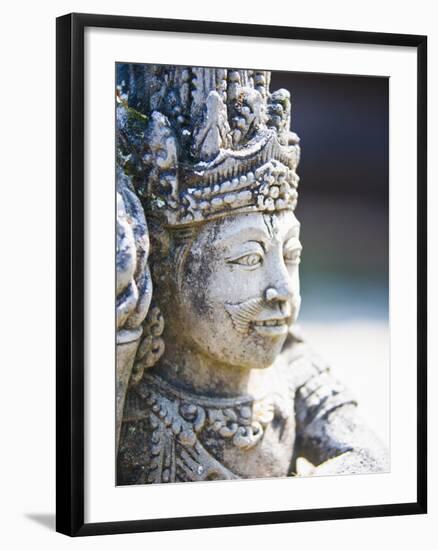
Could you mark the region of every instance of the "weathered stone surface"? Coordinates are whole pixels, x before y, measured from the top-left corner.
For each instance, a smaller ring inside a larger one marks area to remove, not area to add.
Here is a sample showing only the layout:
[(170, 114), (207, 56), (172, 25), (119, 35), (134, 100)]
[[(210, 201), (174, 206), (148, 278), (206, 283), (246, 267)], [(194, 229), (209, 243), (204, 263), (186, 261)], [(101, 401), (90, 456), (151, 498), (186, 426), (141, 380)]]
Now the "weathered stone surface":
[(118, 442), (126, 393), (143, 328), (142, 324), (148, 311), (152, 294), (152, 283), (147, 259), (149, 248), (149, 240), (143, 208), (133, 188), (129, 177), (118, 166), (117, 171), (117, 210), (116, 233), (117, 243), (116, 266), (116, 313), (117, 333), (116, 337), (117, 349), (116, 422), (116, 442)]
[(118, 149), (120, 208), (118, 215), (117, 284), (118, 352), (117, 417), (124, 408), (118, 455), (118, 484), (130, 484), (299, 475), (297, 459), (307, 459), (309, 475), (386, 471), (388, 465), (387, 451), (358, 417), (355, 401), (294, 329), (300, 308), (299, 267), (301, 250), (300, 225), (294, 214), (298, 193), (299, 138), (290, 130), (291, 101), (288, 90), (269, 91), (270, 73), (263, 71), (123, 64), (118, 69)]

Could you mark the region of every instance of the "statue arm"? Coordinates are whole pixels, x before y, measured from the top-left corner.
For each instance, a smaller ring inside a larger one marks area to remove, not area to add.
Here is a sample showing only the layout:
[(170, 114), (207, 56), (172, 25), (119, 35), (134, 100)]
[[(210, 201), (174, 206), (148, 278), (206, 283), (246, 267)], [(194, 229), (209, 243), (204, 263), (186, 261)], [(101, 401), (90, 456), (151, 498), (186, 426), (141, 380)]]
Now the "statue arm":
[(296, 456), (304, 457), (314, 465), (313, 475), (322, 475), (354, 473), (384, 472), (388, 470), (389, 464), (387, 451), (384, 446), (375, 435), (360, 418), (357, 411), (357, 404), (345, 389), (337, 382), (328, 369), (317, 371), (305, 384), (297, 388), (295, 406), (297, 422), (297, 449)]

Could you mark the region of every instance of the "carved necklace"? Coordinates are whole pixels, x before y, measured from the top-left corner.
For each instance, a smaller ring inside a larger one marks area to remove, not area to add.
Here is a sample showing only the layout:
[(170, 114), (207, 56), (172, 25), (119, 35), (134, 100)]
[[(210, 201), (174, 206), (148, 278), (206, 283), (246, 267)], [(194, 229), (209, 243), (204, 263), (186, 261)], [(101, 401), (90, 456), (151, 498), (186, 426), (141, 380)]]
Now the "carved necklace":
[(190, 394), (175, 387), (160, 377), (147, 373), (135, 389), (136, 393), (145, 400), (156, 420), (160, 419), (174, 434), (183, 445), (193, 445), (197, 436), (202, 430), (209, 429), (238, 448), (244, 450), (254, 447), (261, 439), (267, 426), (271, 423), (274, 417), (275, 402), (272, 395), (255, 401), (251, 396), (245, 396), (233, 398), (215, 398)]

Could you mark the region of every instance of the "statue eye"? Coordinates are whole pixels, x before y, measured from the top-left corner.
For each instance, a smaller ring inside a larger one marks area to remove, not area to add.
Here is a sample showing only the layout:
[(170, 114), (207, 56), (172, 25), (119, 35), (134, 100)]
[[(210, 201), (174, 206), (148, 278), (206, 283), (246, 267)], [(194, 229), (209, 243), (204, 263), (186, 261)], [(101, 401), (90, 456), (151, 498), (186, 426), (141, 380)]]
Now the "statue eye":
[(252, 268), (256, 267), (261, 264), (263, 260), (261, 254), (257, 253), (250, 253), (235, 259), (230, 262), (231, 263), (240, 265)]
[(301, 255), (301, 249), (289, 249), (291, 250), (286, 250), (284, 254), (284, 259), (286, 263), (294, 265), (298, 265), (300, 263)]

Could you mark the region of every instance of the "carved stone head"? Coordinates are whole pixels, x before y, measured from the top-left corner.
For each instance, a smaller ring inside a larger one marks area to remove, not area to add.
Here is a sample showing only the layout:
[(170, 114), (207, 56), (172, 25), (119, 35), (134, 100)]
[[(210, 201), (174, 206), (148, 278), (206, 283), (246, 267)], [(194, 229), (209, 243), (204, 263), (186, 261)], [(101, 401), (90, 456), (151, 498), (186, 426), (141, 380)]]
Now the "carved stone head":
[[(300, 303), (298, 266), (300, 258), (299, 224), (294, 214), (299, 179), (296, 173), (300, 152), (298, 136), (290, 131), (290, 93), (285, 90), (269, 93), (269, 73), (265, 71), (210, 69), (182, 67), (137, 65), (131, 68), (140, 73), (130, 80), (129, 96), (124, 96), (122, 85), (119, 94), (119, 139), (125, 155), (121, 162), (134, 174), (134, 185), (143, 203), (151, 240), (150, 262), (154, 290), (153, 299), (165, 320), (164, 339), (165, 346), (201, 355), (216, 363), (250, 369), (270, 366), (282, 348), (290, 325), (297, 319)], [(128, 128), (131, 105), (140, 110), (145, 130), (136, 133)], [(138, 94), (142, 103), (137, 100), (135, 82), (147, 85)]]
[(297, 319), (300, 303), (298, 265), (300, 260), (299, 224), (292, 211), (286, 210), (271, 214), (258, 212), (231, 215), (204, 223), (183, 234), (172, 232), (168, 241), (167, 254), (152, 262), (155, 298), (166, 320), (165, 336), (179, 342), (181, 346), (195, 350), (218, 362), (248, 368), (269, 366), (281, 350), (290, 325)]

